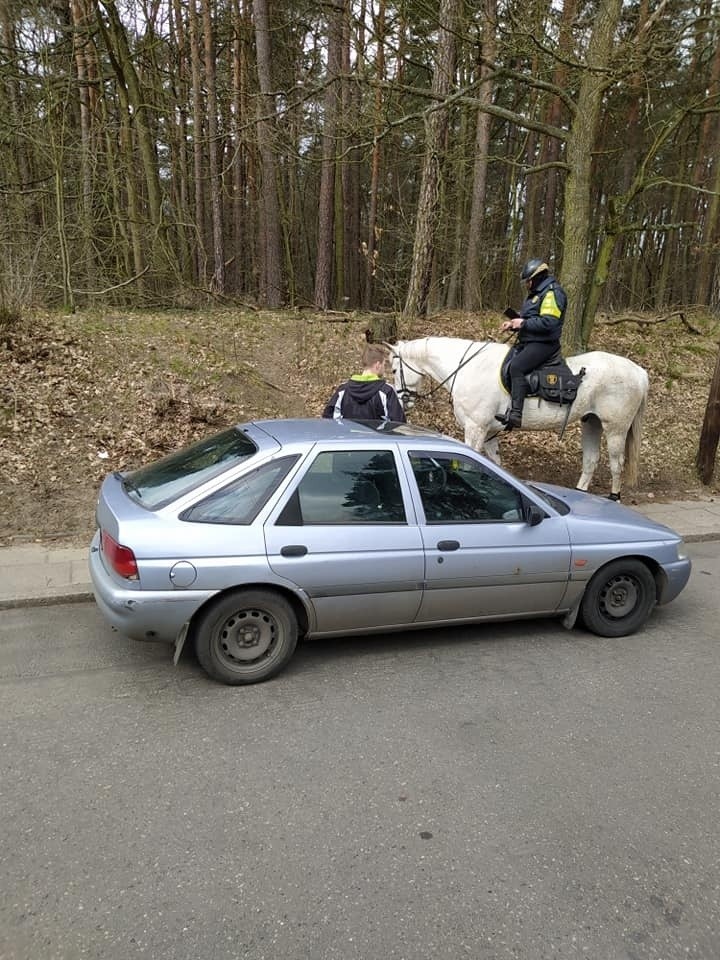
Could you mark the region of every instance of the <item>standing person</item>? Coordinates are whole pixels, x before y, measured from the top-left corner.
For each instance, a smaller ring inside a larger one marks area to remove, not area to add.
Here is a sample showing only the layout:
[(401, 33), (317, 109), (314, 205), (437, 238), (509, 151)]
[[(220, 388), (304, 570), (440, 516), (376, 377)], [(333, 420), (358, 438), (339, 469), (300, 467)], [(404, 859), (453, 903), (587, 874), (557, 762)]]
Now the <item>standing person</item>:
[(528, 292), (519, 314), (511, 309), (504, 312), (508, 318), (501, 325), (501, 331), (517, 331), (517, 341), (509, 368), (511, 384), (511, 406), (505, 414), (496, 415), (496, 419), (505, 425), (507, 430), (521, 426), (523, 403), (528, 390), (525, 375), (539, 367), (559, 350), (567, 300), (566, 293), (549, 270), (548, 264), (536, 257), (527, 261), (521, 272), (521, 279), (525, 284)]
[(362, 359), (363, 373), (353, 375), (336, 389), (325, 407), (322, 416), (329, 419), (376, 420), (399, 422), (406, 422), (406, 416), (394, 387), (387, 383), (383, 376), (388, 360), (388, 354), (382, 346), (368, 343), (363, 352)]

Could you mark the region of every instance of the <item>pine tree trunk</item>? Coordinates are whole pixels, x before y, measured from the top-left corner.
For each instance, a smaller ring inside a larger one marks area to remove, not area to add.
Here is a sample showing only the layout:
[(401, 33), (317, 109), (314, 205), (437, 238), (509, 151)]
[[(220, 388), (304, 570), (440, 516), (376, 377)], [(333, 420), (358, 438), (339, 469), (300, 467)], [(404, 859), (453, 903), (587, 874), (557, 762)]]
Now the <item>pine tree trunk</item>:
[(385, 79), (385, 0), (379, 0), (374, 32), (377, 40), (376, 69), (378, 80), (374, 101), (374, 134), (371, 158), (371, 170), (369, 195), (367, 239), (364, 252), (365, 258), (365, 270), (363, 304), (368, 309), (373, 301), (373, 292), (377, 261), (379, 253), (378, 204), (381, 162), (381, 145), (379, 137), (382, 129), (382, 119), (383, 99), (381, 85)]
[(196, 0), (189, 0), (188, 18), (192, 88), (193, 138), (194, 221), (196, 228), (197, 238), (195, 247), (196, 253), (196, 274), (201, 285), (205, 286), (207, 282), (207, 245), (208, 233), (206, 216), (205, 175), (205, 159), (203, 153), (203, 141), (205, 137), (205, 128), (204, 119), (206, 112), (203, 92), (199, 29)]
[(696, 464), (700, 478), (703, 484), (710, 484), (714, 471), (715, 460), (720, 434), (720, 354), (719, 352), (711, 385), (699, 442)]
[(232, 107), (230, 123), (232, 149), (231, 170), (232, 185), (231, 218), (231, 232), (233, 252), (232, 265), (229, 272), (231, 288), (237, 293), (244, 291), (247, 237), (253, 237), (252, 231), (245, 229), (246, 219), (246, 197), (245, 160), (246, 146), (243, 131), (248, 112), (246, 101), (246, 68), (247, 20), (239, 0), (232, 0), (232, 17), (234, 26), (232, 56)]
[(204, 67), (207, 103), (208, 148), (210, 200), (213, 247), (213, 273), (211, 281), (211, 290), (221, 294), (225, 293), (225, 256), (223, 226), (223, 185), (218, 162), (219, 139), (218, 134), (218, 107), (216, 91), (215, 51), (211, 10), (212, 0), (202, 0)]
[[(711, 191), (710, 196), (702, 195), (703, 215), (700, 219), (701, 229), (699, 260), (695, 283), (694, 298), (697, 302), (706, 304), (710, 302), (713, 273), (718, 253), (717, 244), (720, 222), (720, 118), (717, 113), (708, 113), (703, 119), (695, 169), (704, 173), (703, 182), (698, 184)], [(717, 97), (720, 92), (720, 45), (716, 37), (708, 93), (709, 98)]]
[(435, 236), (440, 214), (440, 180), (443, 149), (448, 120), (448, 109), (441, 100), (448, 95), (454, 84), (456, 40), (462, 6), (461, 0), (441, 0), (439, 18), (440, 25), (437, 57), (432, 81), (433, 105), (429, 108), (425, 118), (426, 141), (416, 219), (411, 271), (403, 315), (409, 317), (426, 314), (432, 274)]
[(607, 69), (613, 49), (615, 35), (621, 11), (621, 0), (601, 0), (593, 22), (593, 32), (590, 40), (585, 71), (581, 83), (577, 103), (577, 109), (567, 143), (567, 158), (569, 169), (565, 194), (565, 210), (564, 249), (562, 279), (568, 295), (568, 305), (563, 340), (568, 353), (574, 353), (584, 348), (582, 322), (587, 273), (587, 258), (589, 246), (592, 153), (595, 143), (598, 121), (603, 94), (608, 83)]
[(257, 133), (261, 167), (261, 215), (260, 219), (261, 277), (260, 301), (273, 309), (283, 304), (282, 258), (282, 236), (278, 195), (276, 161), (273, 143), (275, 110), (271, 70), (272, 54), (268, 0), (254, 0), (253, 5), (255, 20), (258, 77), (261, 95), (258, 99)]
[(134, 59), (129, 46), (126, 32), (115, 3), (108, 0), (101, 0), (108, 15), (107, 28), (104, 32), (109, 53), (119, 81), (127, 89), (128, 102), (132, 109), (133, 127), (137, 132), (137, 141), (141, 159), (147, 197), (147, 207), (151, 226), (158, 230), (162, 228), (162, 194), (154, 140), (148, 117), (148, 103), (134, 64)]
[(463, 305), (466, 310), (479, 310), (482, 306), (481, 249), (488, 241), (485, 223), (485, 213), (491, 117), (482, 107), (493, 102), (494, 85), (491, 79), (491, 69), (487, 64), (494, 63), (497, 55), (497, 41), (495, 32), (497, 19), (497, 0), (484, 0), (481, 15), (482, 42), (480, 72), (481, 82), (478, 94), (480, 105), (477, 115), (473, 172), (471, 211), (468, 224)]
[(171, 185), (173, 204), (176, 211), (175, 222), (175, 241), (178, 254), (181, 276), (185, 282), (190, 283), (195, 279), (195, 265), (191, 251), (191, 242), (189, 238), (190, 225), (192, 221), (189, 183), (191, 178), (188, 145), (189, 138), (188, 125), (188, 103), (190, 99), (188, 76), (188, 49), (181, 0), (173, 0), (172, 10), (174, 15), (171, 30), (175, 43), (177, 97), (174, 123), (169, 124), (174, 147), (171, 154), (173, 158), (173, 173)]
[(90, 40), (90, 25), (93, 19), (91, 12), (82, 0), (72, 0), (70, 7), (73, 24), (73, 51), (77, 78), (80, 122), (80, 156), (82, 267), (86, 286), (93, 289), (96, 285), (94, 249), (93, 182), (92, 170), (95, 160), (96, 147), (92, 120), (96, 115), (93, 102), (97, 96), (95, 88), (98, 75), (98, 69), (93, 57), (94, 47)]
[[(555, 137), (544, 137), (540, 157), (540, 164), (548, 167), (543, 175), (544, 183), (544, 202), (540, 224), (540, 232), (538, 238), (538, 248), (553, 266), (556, 273), (560, 267), (560, 252), (559, 233), (562, 221), (562, 208), (561, 171), (551, 165), (557, 164), (561, 156), (561, 142)], [(577, 0), (565, 0), (562, 9), (558, 46), (559, 56), (553, 72), (553, 83), (559, 89), (566, 89), (568, 85), (568, 63), (572, 62), (574, 37), (573, 26), (577, 11)], [(561, 99), (557, 97), (551, 97), (547, 107), (546, 122), (549, 126), (560, 128), (565, 121), (565, 113)]]
[(339, 114), (339, 92), (338, 87), (342, 58), (342, 33), (344, 0), (333, 0), (329, 3), (328, 26), (328, 50), (327, 81), (323, 127), (322, 162), (319, 201), (317, 252), (314, 302), (319, 310), (328, 310), (332, 303), (333, 289), (336, 153), (336, 142)]

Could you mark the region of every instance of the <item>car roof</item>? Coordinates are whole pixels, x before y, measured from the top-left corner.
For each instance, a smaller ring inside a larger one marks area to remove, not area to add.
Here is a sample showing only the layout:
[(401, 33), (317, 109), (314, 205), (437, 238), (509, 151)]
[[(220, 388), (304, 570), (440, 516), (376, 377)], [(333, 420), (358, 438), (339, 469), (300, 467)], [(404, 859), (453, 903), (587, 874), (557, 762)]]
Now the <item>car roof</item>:
[(398, 422), (340, 420), (321, 418), (291, 418), (279, 419), (255, 420), (237, 425), (242, 430), (252, 427), (259, 429), (270, 435), (281, 445), (297, 442), (330, 442), (334, 441), (361, 446), (371, 439), (389, 439), (401, 445), (416, 444), (420, 440), (444, 441), (456, 444), (460, 442), (448, 436), (426, 428)]

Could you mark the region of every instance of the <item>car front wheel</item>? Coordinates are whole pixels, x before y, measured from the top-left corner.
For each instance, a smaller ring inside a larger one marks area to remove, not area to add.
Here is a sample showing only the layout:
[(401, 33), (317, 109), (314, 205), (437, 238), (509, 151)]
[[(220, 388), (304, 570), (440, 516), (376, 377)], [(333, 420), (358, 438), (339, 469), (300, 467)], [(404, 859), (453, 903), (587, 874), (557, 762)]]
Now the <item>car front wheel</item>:
[(288, 663), (296, 647), (298, 635), (297, 619), (289, 602), (279, 594), (263, 590), (244, 590), (226, 594), (203, 612), (195, 626), (195, 648), (199, 662), (210, 676), (223, 683), (233, 685), (257, 683), (268, 679), (276, 674)]
[(656, 602), (656, 588), (653, 575), (645, 564), (638, 560), (629, 559), (613, 561), (598, 571), (590, 581), (583, 598), (580, 610), (582, 622), (593, 633), (607, 637), (619, 637), (629, 635), (638, 630), (647, 620)]

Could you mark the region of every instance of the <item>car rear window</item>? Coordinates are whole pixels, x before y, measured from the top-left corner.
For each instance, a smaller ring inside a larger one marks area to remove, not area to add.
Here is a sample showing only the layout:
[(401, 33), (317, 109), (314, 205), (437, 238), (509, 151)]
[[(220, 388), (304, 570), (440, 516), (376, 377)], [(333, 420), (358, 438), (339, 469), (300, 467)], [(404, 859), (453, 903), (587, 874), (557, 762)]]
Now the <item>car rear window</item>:
[(151, 510), (159, 509), (211, 478), (245, 461), (256, 453), (258, 448), (246, 435), (232, 428), (198, 442), (154, 463), (122, 475), (121, 480), (127, 495), (144, 507)]
[(183, 521), (222, 524), (251, 524), (259, 512), (297, 461), (297, 455), (276, 459), (244, 474), (229, 485), (211, 494), (201, 502), (189, 508), (179, 515)]

